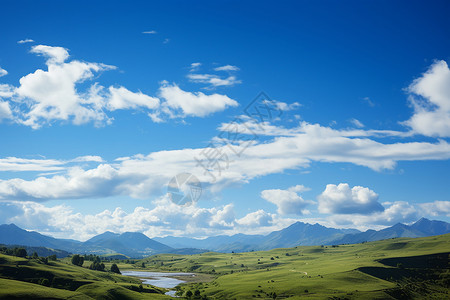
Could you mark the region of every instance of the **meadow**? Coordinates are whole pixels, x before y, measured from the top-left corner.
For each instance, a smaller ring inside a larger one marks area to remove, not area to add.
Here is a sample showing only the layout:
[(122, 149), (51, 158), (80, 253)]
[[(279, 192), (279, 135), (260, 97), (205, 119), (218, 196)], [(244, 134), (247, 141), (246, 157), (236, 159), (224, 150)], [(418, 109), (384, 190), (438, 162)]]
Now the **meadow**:
[[(449, 297), (450, 272), (449, 270), (450, 234), (424, 238), (400, 238), (359, 244), (332, 246), (302, 246), (264, 251), (254, 251), (242, 253), (205, 253), (192, 255), (159, 254), (140, 260), (127, 259), (104, 262), (108, 271), (114, 261), (121, 270), (140, 270), (172, 272), (190, 272), (198, 274), (192, 280), (177, 287), (177, 295), (194, 299), (424, 299), (445, 299)], [(36, 259), (19, 258), (14, 256), (0, 255), (0, 298), (20, 299), (27, 298), (58, 299), (171, 299), (164, 294), (167, 290), (146, 285), (142, 286), (138, 279), (123, 276), (112, 273), (89, 270), (90, 261), (85, 261), (82, 267), (72, 265), (69, 258), (44, 263)]]

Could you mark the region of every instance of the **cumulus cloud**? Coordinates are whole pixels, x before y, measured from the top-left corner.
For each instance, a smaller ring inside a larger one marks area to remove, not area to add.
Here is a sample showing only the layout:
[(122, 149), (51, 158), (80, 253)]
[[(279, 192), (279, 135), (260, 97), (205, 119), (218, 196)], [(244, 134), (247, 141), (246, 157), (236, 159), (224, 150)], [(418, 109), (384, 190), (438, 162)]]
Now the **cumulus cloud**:
[[(253, 228), (260, 230), (262, 226), (271, 225), (272, 215), (261, 210), (247, 215), (240, 219), (236, 219), (232, 203), (220, 207), (202, 208), (195, 205), (189, 206), (179, 206), (170, 201), (168, 196), (163, 196), (154, 201), (154, 208), (136, 207), (132, 212), (126, 212), (120, 207), (110, 210), (106, 210), (96, 213), (85, 214), (74, 212), (70, 206), (64, 205), (58, 205), (50, 207), (34, 202), (20, 202), (14, 201), (0, 202), (0, 223), (14, 223), (20, 227), (45, 232), (57, 237), (70, 238), (85, 240), (95, 235), (108, 231), (120, 233), (129, 231), (134, 232), (142, 232), (151, 237), (168, 235), (200, 237), (217, 234), (233, 234), (237, 232), (247, 232)], [(284, 226), (284, 222), (279, 222)]]
[(387, 226), (391, 226), (398, 223), (408, 223), (419, 220), (419, 216), (417, 208), (413, 205), (403, 201), (391, 202), (393, 203), (387, 202), (383, 203), (383, 211), (376, 211), (370, 214), (339, 214), (328, 217), (332, 225), (336, 225), (340, 227), (349, 227), (356, 228), (360, 230), (375, 229), (381, 229)]
[(261, 227), (268, 226), (272, 225), (273, 221), (273, 215), (268, 213), (261, 209), (260, 210), (250, 213), (240, 219), (239, 218), (236, 222), (240, 225), (247, 227)]
[(126, 109), (135, 109), (141, 107), (149, 109), (154, 109), (159, 107), (160, 102), (158, 98), (151, 97), (141, 92), (134, 93), (123, 87), (115, 88), (117, 87), (109, 87), (110, 98), (107, 105), (108, 105), (109, 110)]
[(7, 75), (8, 73), (6, 70), (0, 67), (0, 77)]
[(375, 212), (383, 211), (384, 207), (378, 202), (378, 194), (368, 188), (359, 186), (355, 186), (352, 188), (346, 183), (340, 183), (339, 185), (329, 184), (327, 185), (325, 190), (318, 196), (319, 204), (318, 208), (320, 213), (341, 214), (369, 214)]
[[(0, 119), (11, 119), (15, 122), (38, 129), (47, 124), (58, 122), (72, 123), (78, 125), (92, 122), (97, 126), (109, 125), (113, 121), (108, 115), (108, 111), (125, 110), (144, 110), (154, 122), (163, 122), (167, 116), (171, 118), (182, 118), (186, 116), (203, 117), (225, 109), (231, 106), (237, 106), (237, 102), (224, 95), (217, 94), (207, 95), (203, 93), (194, 93), (183, 91), (176, 84), (171, 85), (163, 82), (159, 91), (163, 98), (163, 105), (159, 98), (146, 95), (140, 91), (133, 92), (122, 86), (111, 86), (107, 88), (96, 82), (89, 85), (88, 81), (93, 81), (100, 72), (116, 69), (116, 67), (99, 63), (92, 63), (75, 60), (69, 61), (69, 52), (66, 48), (43, 45), (37, 45), (32, 47), (30, 52), (46, 58), (47, 70), (39, 69), (21, 78), (18, 87), (6, 84), (0, 84), (0, 97), (8, 101), (0, 101)], [(7, 72), (0, 68), (0, 75)], [(86, 86), (85, 90), (80, 89), (81, 85)]]
[(420, 77), (414, 80), (412, 84), (406, 89), (410, 94), (409, 99), (414, 109), (413, 117), (402, 123), (408, 126), (416, 133), (428, 136), (439, 137), (450, 137), (450, 69), (445, 61), (441, 60), (433, 63), (427, 71)]
[(64, 62), (69, 56), (68, 50), (62, 47), (58, 47), (42, 45), (38, 45), (31, 48), (30, 52), (36, 54), (41, 55), (47, 58), (47, 65), (60, 64)]
[(222, 111), (229, 107), (235, 107), (239, 104), (234, 100), (225, 95), (215, 93), (210, 95), (207, 95), (201, 92), (193, 93), (182, 90), (175, 84), (164, 83), (160, 88), (159, 96), (165, 100), (164, 106), (173, 110), (180, 110), (184, 116), (191, 116), (204, 117), (216, 112)]
[(421, 209), (431, 216), (445, 216), (450, 217), (450, 201), (435, 201), (433, 202), (427, 203), (423, 203), (419, 205)]
[(277, 212), (282, 215), (292, 214), (301, 215), (305, 213), (305, 209), (309, 204), (313, 204), (314, 202), (303, 199), (296, 191), (304, 190), (304, 187), (298, 185), (287, 190), (275, 189), (261, 191), (261, 197), (267, 201), (271, 202), (277, 206)]

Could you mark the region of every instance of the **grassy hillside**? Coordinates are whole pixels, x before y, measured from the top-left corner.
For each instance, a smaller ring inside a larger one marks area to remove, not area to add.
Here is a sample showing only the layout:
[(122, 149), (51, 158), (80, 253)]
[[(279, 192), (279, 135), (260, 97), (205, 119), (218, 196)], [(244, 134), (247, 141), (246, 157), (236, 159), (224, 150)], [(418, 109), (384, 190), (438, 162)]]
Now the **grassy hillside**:
[[(189, 278), (189, 283), (179, 286), (179, 293), (185, 295), (187, 291), (198, 291), (204, 299), (374, 299), (445, 299), (449, 297), (450, 283), (449, 259), (450, 247), (450, 234), (425, 238), (402, 238), (352, 245), (299, 247), (252, 252), (227, 254), (211, 252), (193, 255), (159, 254), (140, 260), (122, 260), (118, 265), (121, 270), (184, 271), (198, 273), (195, 277)], [(165, 290), (145, 285), (141, 288), (139, 280), (107, 272), (92, 271), (86, 268), (91, 262), (85, 261), (84, 267), (71, 265), (69, 257), (57, 262), (44, 263), (36, 259), (29, 259), (0, 255), (0, 298), (22, 299), (27, 298), (58, 299), (171, 299), (163, 294)], [(112, 262), (105, 262), (108, 270)]]
[[(362, 298), (381, 299), (421, 298), (425, 296), (431, 298), (442, 299), (448, 297), (450, 277), (448, 269), (448, 253), (450, 253), (450, 234), (440, 236), (416, 239), (408, 238), (393, 239), (353, 245), (301, 247), (244, 253), (228, 254), (210, 253), (188, 256), (170, 254), (153, 256), (144, 260), (147, 267), (168, 271), (206, 272), (219, 276), (213, 282), (189, 284), (182, 287), (183, 291), (198, 289), (202, 294), (212, 298), (227, 299), (273, 298), (275, 293), (277, 298), (299, 298), (326, 299), (330, 297), (354, 299)], [(437, 258), (423, 257), (423, 255), (445, 253)], [(410, 257), (410, 260), (398, 259), (400, 257)]]
[(165, 289), (160, 289), (145, 285), (141, 288), (140, 280), (111, 273), (95, 271), (82, 267), (75, 266), (64, 262), (57, 262), (51, 261), (45, 263), (37, 259), (31, 259), (21, 258), (0, 254), (0, 298), (15, 299), (33, 298), (46, 299), (87, 299), (91, 298), (98, 299), (166, 299), (171, 297), (163, 295)]

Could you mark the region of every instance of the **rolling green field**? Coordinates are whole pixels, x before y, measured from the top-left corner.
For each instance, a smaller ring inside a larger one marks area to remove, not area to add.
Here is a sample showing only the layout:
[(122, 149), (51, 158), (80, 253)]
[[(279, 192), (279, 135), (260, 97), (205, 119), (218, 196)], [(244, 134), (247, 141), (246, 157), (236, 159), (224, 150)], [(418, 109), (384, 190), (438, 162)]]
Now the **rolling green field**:
[[(192, 283), (181, 287), (181, 292), (199, 290), (203, 296), (220, 299), (249, 299), (254, 298), (273, 299), (275, 293), (277, 299), (285, 298), (294, 299), (306, 298), (317, 299), (404, 299), (413, 298), (422, 299), (426, 296), (430, 299), (448, 299), (450, 276), (448, 262), (450, 247), (450, 234), (440, 236), (414, 239), (408, 238), (393, 239), (353, 245), (301, 247), (244, 253), (227, 254), (207, 253), (189, 256), (175, 255), (157, 255), (144, 259), (147, 266), (166, 271), (207, 272), (219, 276), (211, 283)], [(411, 257), (408, 263), (398, 257)], [(434, 259), (437, 263), (430, 263)], [(435, 257), (439, 253), (444, 253)]]
[[(301, 246), (292, 248), (242, 253), (206, 253), (191, 255), (159, 254), (140, 260), (133, 260), (127, 264), (125, 259), (118, 263), (120, 270), (176, 271), (191, 272), (198, 274), (189, 282), (177, 287), (179, 295), (186, 295), (187, 291), (201, 293), (200, 297), (191, 299), (377, 299), (448, 299), (449, 295), (450, 273), (449, 268), (450, 234), (427, 238), (403, 238), (351, 245), (329, 246)], [(163, 293), (167, 290), (145, 285), (140, 289), (140, 280), (107, 272), (94, 271), (87, 268), (90, 262), (85, 262), (83, 267), (73, 266), (68, 258), (61, 261), (44, 263), (36, 259), (29, 259), (0, 255), (0, 298), (19, 299), (29, 298), (56, 299), (171, 299)], [(110, 269), (111, 263), (105, 262), (106, 269)]]
[(58, 262), (50, 261), (46, 264), (36, 259), (27, 259), (4, 255), (0, 254), (0, 299), (30, 299), (34, 298), (45, 299), (170, 299), (170, 297), (163, 295), (166, 290), (145, 285), (140, 289), (140, 280), (133, 278), (115, 274), (110, 272), (102, 272), (90, 270), (84, 267), (80, 267), (69, 264), (67, 261)]

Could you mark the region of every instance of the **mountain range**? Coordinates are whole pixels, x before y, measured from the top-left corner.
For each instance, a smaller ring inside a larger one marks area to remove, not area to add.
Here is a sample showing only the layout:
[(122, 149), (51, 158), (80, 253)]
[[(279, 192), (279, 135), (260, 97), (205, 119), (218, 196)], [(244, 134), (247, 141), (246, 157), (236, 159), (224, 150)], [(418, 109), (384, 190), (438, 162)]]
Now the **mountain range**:
[(302, 245), (326, 245), (349, 244), (400, 237), (422, 237), (450, 233), (450, 223), (439, 221), (433, 221), (423, 218), (411, 225), (399, 224), (378, 231), (372, 230), (361, 232), (355, 229), (342, 229), (330, 228), (317, 224), (310, 224), (297, 222), (281, 230), (273, 232), (267, 235), (254, 235), (238, 234), (230, 236), (223, 235), (199, 239), (183, 237), (158, 237), (151, 239), (142, 233), (134, 232), (127, 232), (120, 234), (107, 231), (84, 242), (66, 239), (58, 239), (35, 232), (22, 229), (13, 224), (0, 225), (0, 244), (13, 245), (21, 245), (31, 247), (44, 247), (52, 249), (58, 249), (72, 253), (93, 254), (107, 254), (120, 253), (130, 257), (139, 258), (159, 253), (194, 254), (208, 251), (225, 252), (242, 252), (254, 250), (269, 250), (275, 248), (292, 247)]

